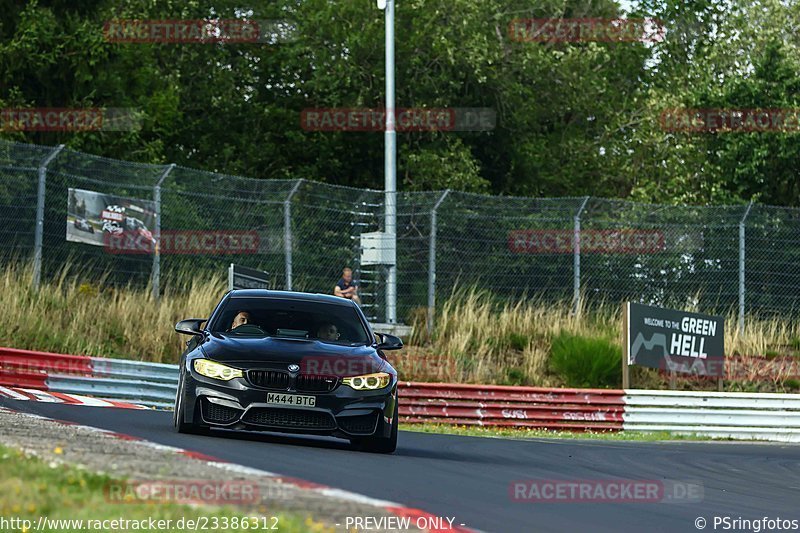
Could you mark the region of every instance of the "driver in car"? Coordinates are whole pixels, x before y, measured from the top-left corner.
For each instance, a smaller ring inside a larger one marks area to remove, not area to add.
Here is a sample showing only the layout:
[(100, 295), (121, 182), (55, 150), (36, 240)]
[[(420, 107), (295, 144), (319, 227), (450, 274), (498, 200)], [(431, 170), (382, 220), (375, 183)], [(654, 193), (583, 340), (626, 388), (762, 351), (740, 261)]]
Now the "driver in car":
[(329, 323), (324, 323), (318, 328), (317, 333), (317, 338), (321, 340), (328, 340), (335, 341), (339, 339), (340, 335), (337, 328), (335, 324)]
[(248, 311), (239, 311), (236, 315), (231, 325), (230, 330), (232, 330), (242, 325), (252, 324), (252, 319)]

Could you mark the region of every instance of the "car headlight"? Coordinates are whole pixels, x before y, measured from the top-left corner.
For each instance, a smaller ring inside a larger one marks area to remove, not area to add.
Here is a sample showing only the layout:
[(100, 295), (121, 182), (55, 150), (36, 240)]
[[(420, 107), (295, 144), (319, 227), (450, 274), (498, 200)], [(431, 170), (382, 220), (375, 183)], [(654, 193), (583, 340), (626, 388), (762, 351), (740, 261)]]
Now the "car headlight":
[(196, 359), (194, 362), (194, 370), (198, 373), (207, 377), (226, 381), (243, 376), (242, 371), (207, 359)]
[(382, 372), (343, 378), (342, 383), (356, 390), (377, 390), (385, 387), (391, 382), (391, 376), (387, 373)]

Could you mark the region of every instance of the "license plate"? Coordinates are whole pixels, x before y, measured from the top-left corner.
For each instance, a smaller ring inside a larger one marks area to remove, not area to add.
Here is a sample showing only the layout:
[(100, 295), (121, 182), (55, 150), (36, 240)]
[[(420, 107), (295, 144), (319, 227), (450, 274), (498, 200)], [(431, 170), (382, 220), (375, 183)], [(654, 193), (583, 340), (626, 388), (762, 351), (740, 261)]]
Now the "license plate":
[(285, 405), (308, 407), (314, 407), (316, 398), (313, 396), (308, 396), (287, 394), (275, 393), (267, 393), (267, 403)]

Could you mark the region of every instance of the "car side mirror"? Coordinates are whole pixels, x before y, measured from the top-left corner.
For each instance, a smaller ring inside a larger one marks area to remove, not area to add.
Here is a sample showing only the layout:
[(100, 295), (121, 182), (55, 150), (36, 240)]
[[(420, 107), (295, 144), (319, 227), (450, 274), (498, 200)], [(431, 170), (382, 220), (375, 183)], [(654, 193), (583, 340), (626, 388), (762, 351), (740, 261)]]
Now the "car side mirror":
[(182, 320), (175, 325), (175, 331), (182, 334), (193, 335), (202, 335), (203, 333), (201, 326), (208, 319), (199, 319), (194, 318)]
[(376, 334), (381, 338), (381, 342), (376, 345), (377, 350), (395, 350), (402, 349), (404, 345), (402, 340), (398, 337), (390, 334), (378, 333)]

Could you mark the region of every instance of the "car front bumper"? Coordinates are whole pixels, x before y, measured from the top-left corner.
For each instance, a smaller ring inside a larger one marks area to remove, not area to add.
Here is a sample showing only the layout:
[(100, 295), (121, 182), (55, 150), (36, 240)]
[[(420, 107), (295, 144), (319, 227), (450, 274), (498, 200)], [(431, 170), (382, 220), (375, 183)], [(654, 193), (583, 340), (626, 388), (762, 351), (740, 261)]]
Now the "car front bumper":
[[(244, 378), (236, 378), (225, 382), (201, 376), (192, 370), (184, 374), (184, 421), (189, 423), (212, 427), (241, 430), (269, 431), (326, 435), (349, 439), (368, 437), (389, 437), (392, 425), (397, 422), (393, 417), (397, 400), (397, 381), (394, 377), (390, 385), (378, 391), (357, 391), (341, 383), (331, 392), (298, 392), (290, 390), (271, 390), (254, 387)], [(271, 404), (266, 402), (268, 392), (315, 397), (315, 407), (305, 407)]]

